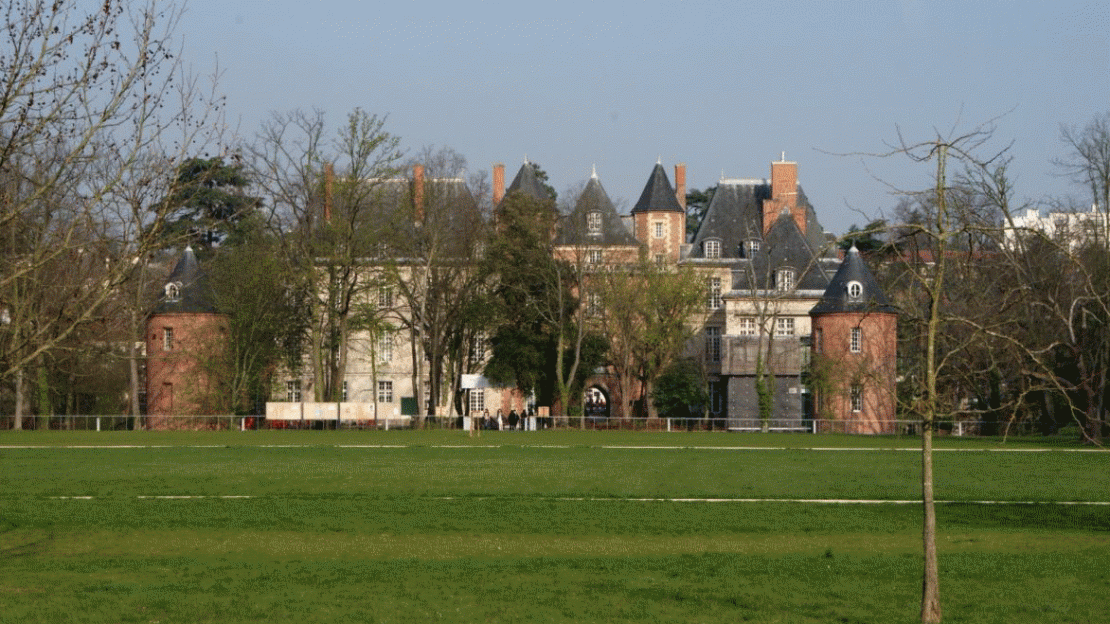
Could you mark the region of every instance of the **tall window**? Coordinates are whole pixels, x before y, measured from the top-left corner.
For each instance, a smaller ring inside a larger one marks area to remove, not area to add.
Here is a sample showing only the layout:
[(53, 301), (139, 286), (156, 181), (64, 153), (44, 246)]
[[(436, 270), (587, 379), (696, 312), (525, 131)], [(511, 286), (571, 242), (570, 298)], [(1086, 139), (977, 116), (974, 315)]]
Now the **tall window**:
[(172, 327), (165, 327), (163, 330), (163, 351), (172, 351), (174, 348), (174, 331)]
[(349, 401), (348, 385), (348, 381), (344, 380), (342, 383), (341, 394), (341, 402), (345, 402)]
[(485, 357), (487, 346), (487, 342), (484, 332), (478, 331), (472, 338), (470, 346), (470, 360), (473, 362), (481, 362)]
[(795, 273), (793, 269), (779, 269), (776, 274), (776, 286), (778, 290), (783, 292), (793, 290), (795, 283)]
[(705, 353), (707, 363), (717, 363), (721, 361), (721, 327), (705, 327)]
[(851, 385), (850, 394), (851, 411), (856, 412), (862, 411), (863, 403), (863, 397), (862, 395), (863, 389), (861, 385)]
[(654, 235), (655, 238), (664, 238), (664, 223), (660, 221), (653, 223)]
[(722, 292), (721, 279), (718, 277), (714, 277), (707, 280), (708, 298), (707, 303), (707, 307), (712, 310), (719, 309), (722, 307)]
[(393, 357), (393, 336), (391, 332), (387, 330), (382, 330), (379, 335), (377, 342), (377, 351), (378, 361), (382, 363), (387, 363), (392, 361)]
[(587, 251), (587, 263), (594, 265), (601, 264), (603, 259), (602, 250), (598, 249), (591, 249)]
[(850, 351), (853, 353), (860, 353), (862, 349), (862, 329), (859, 327), (854, 327), (851, 329), (850, 340)]
[(589, 212), (586, 217), (587, 233), (591, 235), (600, 235), (602, 232), (602, 216), (600, 212)]
[(776, 319), (775, 332), (775, 336), (793, 336), (795, 333), (795, 319), (792, 317), (779, 317)]
[(756, 336), (756, 322), (754, 317), (744, 317), (739, 320), (739, 335), (746, 336)]
[(814, 351), (817, 353), (822, 353), (823, 345), (823, 329), (819, 328), (814, 331)]
[(704, 254), (706, 259), (715, 259), (720, 258), (721, 252), (721, 240), (706, 240), (704, 243)]
[(378, 288), (378, 306), (381, 308), (392, 308), (394, 299), (392, 287), (387, 286), (383, 286)]
[(393, 383), (391, 380), (377, 381), (377, 403), (393, 403)]
[(291, 402), (301, 402), (302, 395), (301, 390), (301, 381), (298, 379), (286, 380), (286, 401)]
[(469, 410), (472, 415), (485, 410), (484, 395), (484, 389), (471, 389), (469, 392)]
[(587, 294), (587, 303), (586, 310), (587, 316), (596, 317), (601, 316), (603, 312), (602, 300), (600, 294), (591, 292)]

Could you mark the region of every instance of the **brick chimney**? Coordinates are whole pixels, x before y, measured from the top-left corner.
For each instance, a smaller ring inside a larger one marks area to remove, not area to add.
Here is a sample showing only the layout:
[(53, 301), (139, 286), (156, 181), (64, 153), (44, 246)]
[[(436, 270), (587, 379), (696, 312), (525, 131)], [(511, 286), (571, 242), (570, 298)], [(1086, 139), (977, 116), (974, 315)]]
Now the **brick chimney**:
[(800, 231), (804, 236), (806, 229), (805, 210), (797, 204), (797, 162), (786, 161), (784, 153), (782, 159), (771, 163), (771, 198), (763, 202), (763, 230), (765, 234), (777, 220), (780, 214), (785, 211), (789, 211)]
[(675, 189), (676, 199), (681, 207), (685, 210), (686, 206), (686, 167), (685, 163), (679, 163), (674, 166), (675, 178)]
[(414, 219), (417, 224), (422, 223), (424, 216), (424, 206), (425, 184), (424, 166), (420, 164), (415, 164), (413, 168), (414, 186), (413, 195), (414, 215)]
[(493, 166), (492, 194), (492, 203), (494, 207), (501, 203), (505, 193), (505, 165), (502, 163), (498, 163)]

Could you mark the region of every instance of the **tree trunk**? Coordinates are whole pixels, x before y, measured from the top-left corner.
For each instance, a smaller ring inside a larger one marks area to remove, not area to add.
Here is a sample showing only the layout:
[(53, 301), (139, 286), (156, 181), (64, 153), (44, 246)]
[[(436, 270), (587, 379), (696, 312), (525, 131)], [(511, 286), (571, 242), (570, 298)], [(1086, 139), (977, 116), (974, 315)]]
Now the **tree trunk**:
[(24, 393), (23, 374), (23, 368), (21, 367), (15, 372), (15, 400), (14, 421), (13, 428), (16, 430), (23, 430), (23, 419), (25, 399)]
[(932, 441), (932, 431), (934, 424), (931, 418), (925, 421), (923, 428), (922, 449), (923, 546), (924, 556), (924, 567), (921, 609), (921, 621), (925, 624), (935, 624), (941, 622), (941, 612), (939, 588), (939, 576), (936, 546), (936, 521), (933, 482)]

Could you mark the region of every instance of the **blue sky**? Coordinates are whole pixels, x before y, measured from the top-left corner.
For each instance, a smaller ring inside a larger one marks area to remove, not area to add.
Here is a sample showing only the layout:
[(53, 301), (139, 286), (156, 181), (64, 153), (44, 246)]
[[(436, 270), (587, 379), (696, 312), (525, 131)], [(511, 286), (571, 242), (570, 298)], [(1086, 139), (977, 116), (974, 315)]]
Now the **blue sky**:
[(897, 204), (889, 186), (915, 189), (928, 186), (930, 169), (904, 160), (868, 158), (850, 154), (883, 152), (901, 134), (917, 142), (954, 127), (963, 130), (996, 118), (995, 148), (1010, 144), (1018, 199), (1044, 203), (1071, 195), (1079, 204), (1090, 201), (1051, 164), (1065, 152), (1059, 140), (1060, 125), (1079, 126), (1110, 109), (1110, 5), (1104, 2), (903, 1), (899, 2), (812, 1), (528, 2), (341, 2), (326, 0), (190, 0), (180, 30), (186, 60), (201, 74), (219, 63), (228, 119), (241, 140), (250, 140), (270, 111), (321, 108), (334, 125), (356, 106), (388, 117), (387, 128), (412, 150), (430, 144), (449, 146), (466, 156), (473, 172), (504, 161), (510, 179), (526, 157), (544, 166), (558, 191), (587, 179), (594, 165), (610, 197), (631, 209), (658, 158), (671, 174), (674, 162), (686, 162), (690, 188), (710, 187), (721, 177), (763, 178), (782, 153), (799, 164), (799, 179), (826, 229), (838, 234)]

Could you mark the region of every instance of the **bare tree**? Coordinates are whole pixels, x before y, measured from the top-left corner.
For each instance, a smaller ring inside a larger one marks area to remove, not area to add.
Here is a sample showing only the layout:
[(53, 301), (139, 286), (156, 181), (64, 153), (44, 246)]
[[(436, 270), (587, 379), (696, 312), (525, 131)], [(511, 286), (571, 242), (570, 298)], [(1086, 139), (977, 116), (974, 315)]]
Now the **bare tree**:
[(4, 26), (0, 65), (0, 231), (6, 232), (0, 253), (0, 306), (4, 328), (0, 338), (0, 378), (14, 381), (16, 393), (16, 428), (21, 426), (25, 369), (103, 315), (105, 306), (159, 244), (166, 213), (156, 205), (126, 205), (117, 200), (126, 188), (146, 184), (160, 172), (149, 167), (151, 153), (173, 162), (187, 149), (208, 143), (215, 131), (212, 114), (222, 105), (219, 98), (201, 95), (197, 81), (185, 73), (176, 57), (173, 36), (181, 10), (175, 3), (149, 0), (137, 4), (114, 0), (83, 7), (75, 3), (17, 0), (0, 10)]

